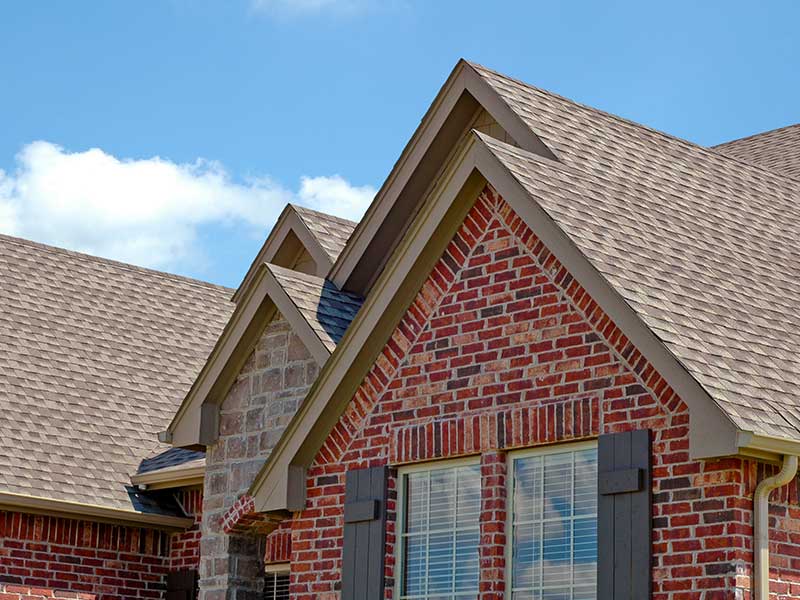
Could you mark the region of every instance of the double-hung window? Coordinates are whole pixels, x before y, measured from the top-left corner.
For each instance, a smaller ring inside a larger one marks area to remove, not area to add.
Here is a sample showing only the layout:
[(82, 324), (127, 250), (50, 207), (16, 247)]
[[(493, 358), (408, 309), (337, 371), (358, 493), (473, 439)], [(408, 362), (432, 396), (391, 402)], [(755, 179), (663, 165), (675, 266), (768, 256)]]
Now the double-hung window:
[(597, 552), (597, 448), (593, 443), (567, 446), (554, 446), (544, 450), (523, 451), (510, 455), (510, 525), (507, 567), (507, 580), (510, 600), (595, 600), (597, 591), (596, 576)]
[[(594, 442), (518, 451), (509, 454), (509, 480), (506, 576), (509, 600), (595, 600), (597, 591), (597, 450)], [(443, 462), (401, 469), (398, 524), (398, 597), (402, 600), (460, 600), (479, 597), (479, 544), (481, 481), (478, 459), (468, 462)]]
[(400, 507), (399, 598), (406, 600), (460, 600), (477, 597), (479, 580), (480, 504), (480, 464), (476, 461), (439, 463), (400, 470)]

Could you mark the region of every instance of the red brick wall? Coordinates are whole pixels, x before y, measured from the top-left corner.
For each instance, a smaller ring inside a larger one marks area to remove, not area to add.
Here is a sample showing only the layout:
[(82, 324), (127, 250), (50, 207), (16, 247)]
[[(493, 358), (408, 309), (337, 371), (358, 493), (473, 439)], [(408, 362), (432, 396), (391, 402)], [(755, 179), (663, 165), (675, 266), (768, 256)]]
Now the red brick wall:
[(181, 489), (178, 493), (178, 500), (186, 514), (194, 517), (194, 525), (188, 530), (172, 534), (170, 538), (168, 567), (170, 571), (176, 571), (188, 569), (195, 570), (199, 568), (203, 495), (202, 488)]
[[(26, 597), (54, 595), (59, 598), (75, 598), (77, 593), (82, 593), (81, 599), (116, 600), (146, 598), (162, 598), (169, 546), (169, 534), (157, 530), (2, 511), (0, 515), (0, 584), (9, 598), (18, 598), (21, 587), (34, 589)], [(0, 592), (0, 599), (6, 599)]]
[(185, 532), (169, 533), (153, 529), (123, 526), (13, 512), (0, 511), (0, 600), (50, 598), (79, 598), (87, 600), (107, 600), (149, 598), (164, 598), (165, 574), (172, 570), (197, 569), (199, 561), (202, 489), (196, 488), (178, 491), (178, 499), (186, 512), (195, 517), (195, 526)]
[[(489, 188), (485, 189), (378, 358), (308, 472), (308, 504), (293, 520), (292, 597), (301, 600), (337, 598), (342, 541), (342, 513), (344, 474), (347, 469), (482, 453), (483, 493), (481, 598), (501, 598), (505, 584), (502, 545), (505, 540), (505, 452), (515, 448), (594, 437), (599, 433), (644, 428), (653, 430), (654, 522), (654, 599), (659, 600), (711, 600), (719, 598), (745, 598), (751, 543), (750, 510), (753, 482), (739, 460), (692, 461), (688, 453), (688, 408), (509, 206)], [(393, 597), (395, 478), (390, 481), (386, 598)], [(781, 576), (796, 579), (800, 546), (793, 543), (776, 546), (779, 564), (786, 564)], [(800, 524), (793, 519), (780, 538), (793, 541)]]

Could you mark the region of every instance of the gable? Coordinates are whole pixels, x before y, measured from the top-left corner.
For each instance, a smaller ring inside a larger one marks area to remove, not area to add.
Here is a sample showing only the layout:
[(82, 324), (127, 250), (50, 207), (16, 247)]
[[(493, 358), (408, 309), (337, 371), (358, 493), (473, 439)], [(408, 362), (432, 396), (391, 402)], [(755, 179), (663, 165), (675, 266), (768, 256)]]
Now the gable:
[(546, 157), (554, 157), (553, 153), (498, 96), (478, 74), (473, 65), (461, 59), (453, 70), (381, 188), (330, 273), (331, 280), (341, 289), (365, 296), (375, 283), (427, 197), (446, 174), (448, 166), (463, 150), (473, 128)]
[(586, 260), (569, 239), (492, 154), (484, 143), (475, 139), (436, 189), (420, 212), (331, 359), (325, 366), (306, 400), (251, 489), (257, 508), (263, 511), (296, 510), (304, 506), (304, 473), (364, 379), (387, 341), (444, 250), (488, 180), (520, 217), (536, 234), (609, 317), (688, 405), (692, 413), (690, 428), (693, 456), (718, 456), (735, 454), (741, 441), (730, 422), (699, 385), (675, 359), (610, 285)]
[(687, 407), (595, 303), (507, 203), (487, 185), (450, 242), (312, 462), (309, 471), (309, 480), (363, 464), (400, 464), (593, 437), (619, 421), (626, 427), (661, 429), (686, 424)]

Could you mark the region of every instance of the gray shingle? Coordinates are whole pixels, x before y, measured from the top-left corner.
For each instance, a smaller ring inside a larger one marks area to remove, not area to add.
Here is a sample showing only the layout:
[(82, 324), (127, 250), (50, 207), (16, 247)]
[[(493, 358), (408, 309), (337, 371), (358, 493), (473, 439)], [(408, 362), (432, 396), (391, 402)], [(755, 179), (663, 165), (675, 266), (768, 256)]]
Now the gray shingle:
[(714, 149), (736, 159), (758, 165), (773, 171), (800, 180), (800, 124), (793, 125), (761, 133), (714, 146)]
[(334, 263), (337, 259), (355, 228), (357, 223), (338, 217), (299, 206), (292, 205), (306, 226), (318, 241)]
[[(612, 118), (533, 91), (515, 90), (518, 99), (531, 114), (554, 114), (549, 123), (536, 125), (535, 131), (558, 147), (559, 161), (549, 160), (481, 135), (481, 139), (660, 338), (741, 429), (776, 436), (800, 439), (800, 360), (795, 351), (800, 343), (800, 253), (795, 242), (800, 236), (800, 183), (737, 163), (713, 152), (624, 122), (616, 123)], [(595, 140), (613, 140), (613, 148)]]
[(203, 364), (232, 311), (229, 289), (0, 235), (0, 407), (3, 417), (0, 422), (0, 487), (2, 491), (123, 509), (156, 510), (157, 506), (126, 490), (142, 461), (169, 447), (159, 445), (155, 435), (166, 427)]
[(269, 264), (268, 267), (287, 294), (297, 307), (326, 347), (332, 352), (341, 339), (363, 303), (363, 299), (357, 295), (341, 291), (331, 282), (324, 279)]

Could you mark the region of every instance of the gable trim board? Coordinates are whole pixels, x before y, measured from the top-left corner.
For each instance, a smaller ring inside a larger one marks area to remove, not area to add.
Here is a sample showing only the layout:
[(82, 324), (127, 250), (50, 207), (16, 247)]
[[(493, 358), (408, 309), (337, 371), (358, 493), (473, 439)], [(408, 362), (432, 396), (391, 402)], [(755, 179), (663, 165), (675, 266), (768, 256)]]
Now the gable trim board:
[(238, 303), (235, 311), (199, 375), (161, 439), (177, 447), (193, 447), (212, 445), (218, 436), (218, 412), (219, 404), (227, 393), (265, 328), (278, 312), (285, 317), (321, 367), (325, 363), (330, 353), (265, 263), (260, 263)]
[[(262, 264), (284, 262), (277, 258), (288, 238), (293, 234), (297, 237), (303, 247), (311, 256), (316, 266), (315, 274), (319, 277), (325, 277), (333, 266), (333, 262), (328, 254), (297, 212), (296, 208), (291, 204), (287, 204), (277, 221), (233, 296), (232, 301), (237, 303), (245, 296), (246, 292)], [(293, 265), (287, 264), (282, 266), (290, 267)]]
[[(391, 242), (398, 239), (419, 207), (419, 202), (426, 197), (442, 176), (454, 154), (453, 148), (469, 133), (476, 114), (483, 108), (524, 149), (548, 158), (556, 158), (554, 154), (477, 72), (469, 62), (460, 59), (436, 97), (364, 216), (355, 229), (350, 240), (333, 266), (328, 276), (338, 288), (365, 296), (394, 249)], [(374, 244), (381, 245), (380, 249), (375, 249)], [(388, 226), (390, 233), (383, 233)]]
[(182, 531), (190, 528), (194, 523), (194, 519), (190, 518), (149, 513), (142, 513), (120, 509), (114, 509), (98, 505), (59, 500), (6, 492), (0, 492), (0, 510), (28, 513), (79, 520), (88, 520), (116, 524), (139, 526), (145, 525), (150, 527), (172, 531)]
[[(647, 359), (690, 408), (690, 452), (697, 459), (741, 454), (774, 460), (783, 452), (800, 453), (800, 443), (740, 431), (708, 394), (570, 239), (503, 164), (479, 133), (474, 133), (466, 143), (460, 156), (439, 182), (436, 189), (416, 218), (328, 363), (324, 367), (306, 399), (251, 487), (258, 511), (300, 510), (305, 504), (305, 470), (350, 401), (351, 396), (455, 231), (486, 181), (493, 186)], [(552, 166), (564, 167), (548, 159), (541, 158)]]

